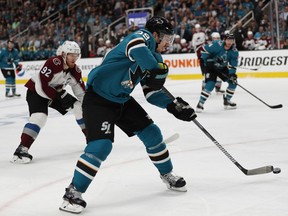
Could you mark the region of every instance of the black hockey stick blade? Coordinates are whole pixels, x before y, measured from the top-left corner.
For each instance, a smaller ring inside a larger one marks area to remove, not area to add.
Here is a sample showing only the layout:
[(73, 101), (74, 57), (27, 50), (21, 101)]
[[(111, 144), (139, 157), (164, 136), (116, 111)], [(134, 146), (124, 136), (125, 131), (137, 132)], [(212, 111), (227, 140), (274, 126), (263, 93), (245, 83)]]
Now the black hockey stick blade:
[(274, 106), (268, 105), (268, 106), (273, 109), (283, 108), (282, 107), (284, 106), (281, 104), (277, 104), (279, 105), (272, 105)]
[(233, 163), (246, 175), (255, 175), (266, 174), (272, 172), (274, 168), (272, 167), (274, 166), (265, 166), (253, 169), (250, 169), (248, 170), (243, 167), (237, 162)]

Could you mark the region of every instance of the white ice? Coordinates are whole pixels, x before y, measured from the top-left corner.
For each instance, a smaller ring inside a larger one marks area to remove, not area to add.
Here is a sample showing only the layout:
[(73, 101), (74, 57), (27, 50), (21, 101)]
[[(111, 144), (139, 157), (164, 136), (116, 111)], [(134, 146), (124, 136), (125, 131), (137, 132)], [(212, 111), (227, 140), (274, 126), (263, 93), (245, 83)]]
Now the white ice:
[[(193, 122), (183, 122), (176, 119), (169, 113), (146, 102), (138, 86), (133, 95), (146, 110), (160, 128), (165, 139), (177, 132), (181, 137), (168, 145), (175, 172), (186, 179), (188, 192), (184, 193), (169, 191), (162, 182), (157, 171), (148, 158), (142, 143), (135, 137), (129, 138), (117, 128), (113, 150), (83, 197), (87, 203), (87, 208), (81, 213), (86, 216), (153, 216), (157, 215), (170, 216), (288, 216), (288, 210), (288, 110), (288, 103), (287, 99), (288, 89), (287, 79), (257, 79), (247, 78), (238, 80), (240, 84), (270, 105), (283, 104), (283, 109), (271, 109), (238, 87), (232, 101), (237, 102), (238, 110), (224, 110), (222, 97), (213, 93), (204, 106), (204, 112), (198, 115), (197, 119), (220, 144), (246, 169), (250, 169), (268, 165), (281, 168), (282, 172), (278, 175), (271, 173), (254, 176), (245, 176)], [(0, 164), (0, 216), (40, 216), (72, 215), (58, 210), (65, 189), (70, 183), (76, 162), (85, 147), (85, 140), (72, 115), (62, 116), (50, 108), (48, 121), (29, 151), (35, 157), (30, 165), (16, 165), (9, 162), (19, 142), (22, 129), (28, 118), (28, 112), (25, 96), (26, 89), (21, 84), (16, 87), (23, 96), (19, 99), (4, 99), (5, 86), (1, 84), (0, 105), (0, 121), (1, 141)], [(174, 81), (168, 80), (165, 86), (176, 96), (180, 96), (195, 107), (200, 96), (201, 80)]]

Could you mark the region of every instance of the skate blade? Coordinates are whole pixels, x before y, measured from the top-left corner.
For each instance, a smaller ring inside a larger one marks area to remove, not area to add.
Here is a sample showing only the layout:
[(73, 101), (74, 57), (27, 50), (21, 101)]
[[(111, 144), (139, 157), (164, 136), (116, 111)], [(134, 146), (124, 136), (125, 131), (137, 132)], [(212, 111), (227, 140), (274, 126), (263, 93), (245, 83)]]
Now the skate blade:
[(77, 214), (81, 213), (83, 211), (84, 207), (76, 204), (73, 204), (69, 203), (69, 201), (64, 200), (62, 204), (59, 208), (59, 210), (72, 213)]
[(185, 186), (181, 187), (172, 187), (168, 184), (166, 184), (168, 189), (179, 192), (187, 192), (187, 188)]
[(204, 109), (196, 108), (195, 112), (198, 113), (202, 113), (204, 111), (202, 110)]
[(10, 162), (14, 164), (27, 164), (31, 162), (31, 159), (26, 157), (22, 157), (22, 158), (21, 160), (18, 156), (14, 156), (11, 160)]
[(232, 107), (230, 106), (225, 106), (224, 104), (224, 109), (227, 110), (232, 110), (237, 109), (237, 106)]

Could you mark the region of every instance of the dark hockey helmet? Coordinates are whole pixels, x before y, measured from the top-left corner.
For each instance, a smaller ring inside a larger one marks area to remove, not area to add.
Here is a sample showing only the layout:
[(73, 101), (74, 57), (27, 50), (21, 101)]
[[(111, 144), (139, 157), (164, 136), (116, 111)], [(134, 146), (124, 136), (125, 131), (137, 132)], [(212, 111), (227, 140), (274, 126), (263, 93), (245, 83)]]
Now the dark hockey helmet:
[[(169, 35), (173, 36), (172, 38), (171, 36), (172, 43), (174, 38), (174, 31), (173, 27), (169, 21), (166, 18), (154, 16), (155, 17), (150, 18), (146, 23), (145, 28), (146, 29), (152, 33), (154, 32), (158, 32), (157, 33), (162, 40), (164, 36), (165, 35)], [(171, 42), (170, 40), (169, 42)]]
[(151, 18), (146, 22), (145, 29), (146, 29), (151, 32), (151, 33), (156, 32), (159, 34), (161, 33), (169, 35), (173, 35), (174, 33), (173, 27), (169, 21), (165, 18), (156, 16)]
[(225, 35), (224, 39), (226, 40), (227, 39), (231, 39), (235, 40), (235, 37), (233, 33), (229, 33), (225, 34)]

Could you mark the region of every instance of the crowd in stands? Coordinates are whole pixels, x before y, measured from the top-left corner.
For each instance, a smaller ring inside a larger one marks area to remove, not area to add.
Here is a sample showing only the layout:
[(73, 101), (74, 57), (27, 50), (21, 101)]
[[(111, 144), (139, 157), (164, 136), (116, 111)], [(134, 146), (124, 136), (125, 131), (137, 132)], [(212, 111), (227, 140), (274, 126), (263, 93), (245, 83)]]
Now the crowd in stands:
[[(206, 35), (208, 41), (212, 32), (219, 32), (222, 37), (225, 31), (230, 29), (235, 23), (237, 26), (234, 32), (238, 50), (252, 50), (275, 49), (271, 42), (272, 36), (271, 21), (268, 14), (263, 9), (269, 1), (265, 0), (152, 0), (132, 0), (128, 1), (112, 0), (103, 1), (97, 0), (76, 1), (70, 0), (53, 0), (49, 1), (41, 0), (11, 0), (9, 1), (0, 1), (0, 40), (5, 47), (5, 41), (13, 37), (20, 52), (23, 61), (30, 60), (43, 60), (55, 54), (57, 47), (66, 40), (73, 40), (77, 42), (82, 50), (82, 57), (95, 57), (102, 56), (126, 36), (126, 35), (140, 28), (136, 25), (132, 25), (129, 29), (125, 23), (125, 18), (122, 23), (115, 25), (107, 35), (105, 31), (108, 25), (126, 15), (126, 9), (153, 7), (155, 15), (165, 16), (171, 22), (175, 29), (175, 40), (173, 45), (165, 53), (189, 53), (194, 52), (192, 44), (192, 38), (195, 31), (195, 25), (199, 24), (202, 30)], [(281, 31), (281, 48), (287, 48), (288, 44), (288, 5), (285, 0), (279, 0), (279, 16)], [(255, 19), (244, 27), (240, 20), (251, 10), (254, 12)], [(75, 3), (80, 3), (77, 7), (70, 9), (68, 5)]]

